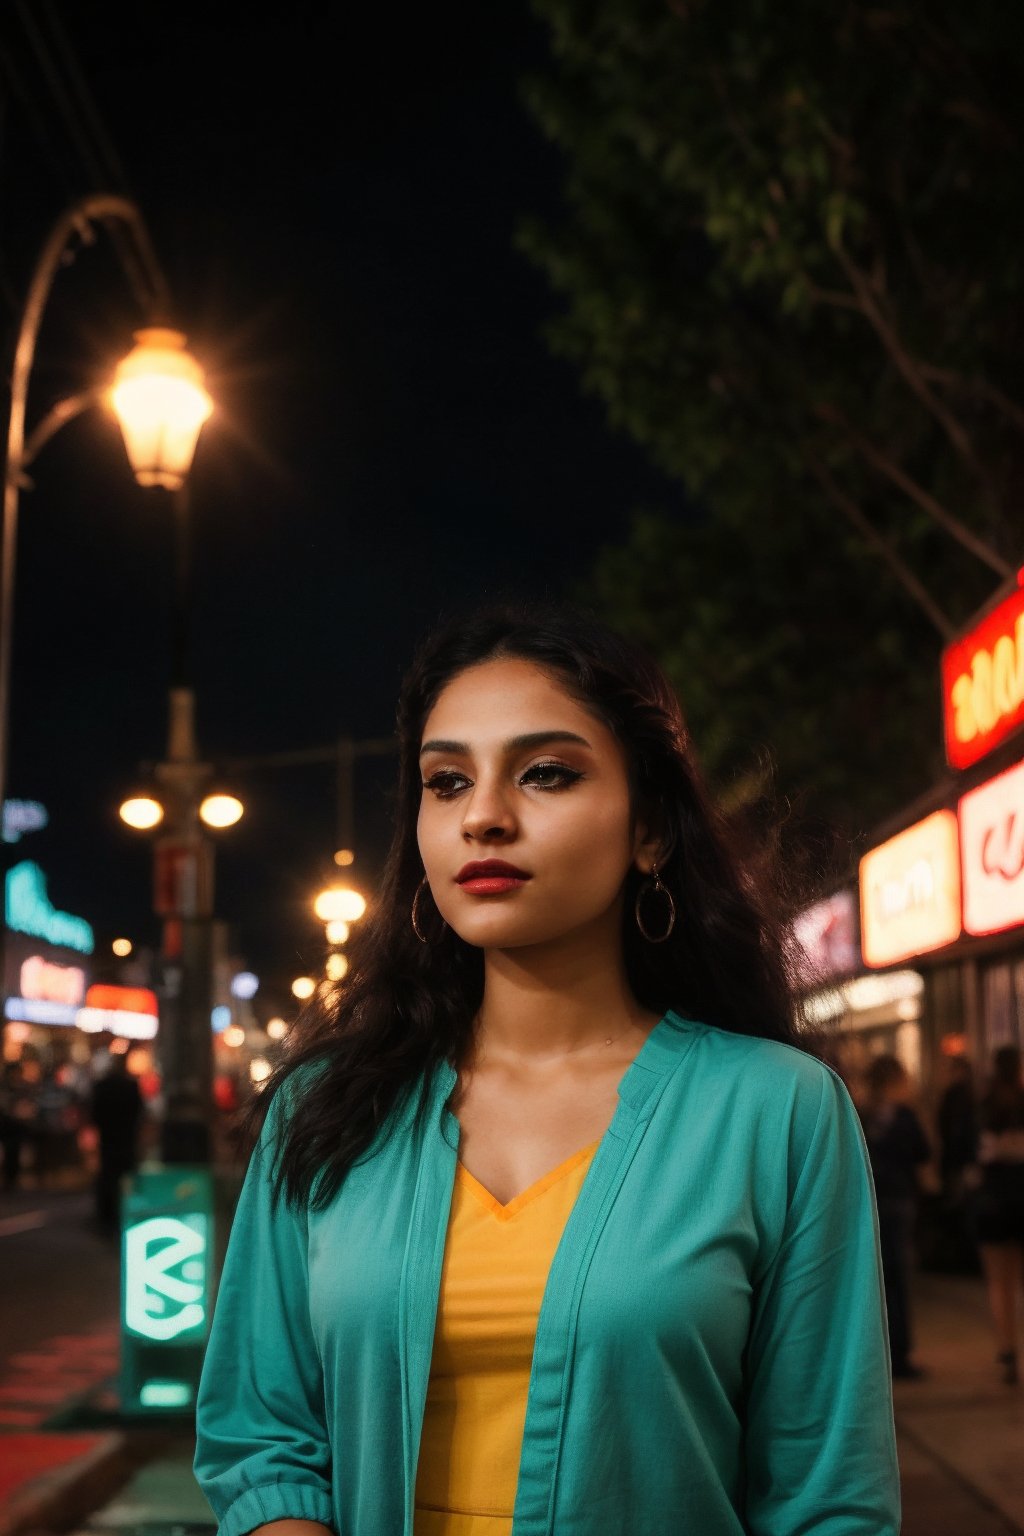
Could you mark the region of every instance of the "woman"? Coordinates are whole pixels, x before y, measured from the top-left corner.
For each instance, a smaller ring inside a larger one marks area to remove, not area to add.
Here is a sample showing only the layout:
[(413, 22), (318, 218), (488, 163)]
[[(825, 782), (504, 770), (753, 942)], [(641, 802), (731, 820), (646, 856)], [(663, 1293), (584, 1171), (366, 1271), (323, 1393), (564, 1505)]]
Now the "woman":
[(997, 1362), (1003, 1382), (1015, 1386), (1019, 1379), (1018, 1352), (1018, 1300), (1024, 1272), (1024, 1085), (1021, 1078), (1021, 1058), (1018, 1048), (1006, 1045), (995, 1052), (990, 1086), (979, 1107), (978, 1163), (982, 1179), (977, 1195), (976, 1228), (997, 1344)]
[(885, 1053), (873, 1059), (866, 1073), (867, 1097), (861, 1113), (876, 1192), (892, 1372), (895, 1378), (918, 1380), (925, 1374), (912, 1360), (910, 1293), (914, 1227), (918, 1200), (918, 1169), (930, 1159), (931, 1151), (926, 1134), (908, 1100), (911, 1086), (907, 1071), (897, 1057)]
[(281, 1073), (237, 1213), (200, 1393), (196, 1472), (228, 1536), (270, 1527), (274, 1536), (527, 1536), (648, 1536), (810, 1532), (883, 1536), (898, 1530), (897, 1477), (870, 1177), (856, 1115), (834, 1073), (794, 1047), (780, 946), (699, 782), (675, 697), (660, 671), (621, 640), (583, 618), (502, 610), (461, 621), (429, 641), (406, 679), (399, 710), (401, 765), (396, 829), (378, 901), (340, 996), (305, 1025), (306, 1037)]

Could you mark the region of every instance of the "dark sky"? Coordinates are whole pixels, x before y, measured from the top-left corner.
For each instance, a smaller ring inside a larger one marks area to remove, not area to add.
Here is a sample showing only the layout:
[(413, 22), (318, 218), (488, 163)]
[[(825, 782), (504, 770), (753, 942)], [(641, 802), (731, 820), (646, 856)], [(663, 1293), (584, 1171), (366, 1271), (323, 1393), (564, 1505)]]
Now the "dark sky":
[[(608, 434), (599, 405), (582, 398), (574, 370), (550, 357), (540, 332), (557, 301), (513, 243), (523, 215), (559, 216), (560, 162), (521, 106), (520, 81), (548, 65), (546, 36), (524, 6), (473, 3), (430, 9), (289, 4), (264, 21), (253, 7), (146, 4), (124, 21), (114, 7), (9, 6), (0, 21), (5, 68), (15, 76), (0, 139), (0, 238), (6, 334), (47, 227), (72, 197), (111, 178), (85, 173), (25, 34), (24, 12), (59, 18), (171, 282), (178, 322), (207, 366), (219, 413), (203, 432), (192, 480), (195, 547), (191, 648), (202, 746), (214, 758), (286, 751), (390, 732), (398, 681), (417, 637), (441, 612), (504, 589), (561, 593), (584, 572), (600, 544), (622, 537), (635, 506), (680, 502), (631, 444)], [(135, 490), (113, 425), (94, 412), (66, 430), (38, 462), (35, 491), (23, 498), (18, 568), (10, 793), (45, 801), (52, 826), (18, 847), (45, 865), (54, 904), (93, 920), (101, 945), (119, 931), (144, 942), (157, 934), (149, 909), (151, 847), (122, 830), (115, 809), (142, 762), (163, 753), (171, 591), (170, 512), (159, 494)], [(336, 797), (330, 767), (249, 774), (240, 785), (250, 813), (220, 840), (217, 907), (254, 970), (283, 979), (314, 954), (321, 933), (308, 911), (335, 848)], [(103, 240), (57, 280), (34, 373), (30, 420), (66, 391), (110, 367), (138, 322), (129, 288)], [(387, 839), (386, 767), (357, 775), (356, 877), (369, 887)]]

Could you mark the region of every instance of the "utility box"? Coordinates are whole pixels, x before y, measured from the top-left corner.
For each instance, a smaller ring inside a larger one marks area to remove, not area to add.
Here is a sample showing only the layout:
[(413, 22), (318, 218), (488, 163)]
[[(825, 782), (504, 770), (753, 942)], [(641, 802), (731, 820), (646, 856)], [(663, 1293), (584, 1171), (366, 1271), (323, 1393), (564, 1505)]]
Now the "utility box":
[(211, 1167), (184, 1165), (142, 1170), (133, 1177), (122, 1202), (121, 1305), (121, 1413), (130, 1416), (190, 1415), (194, 1410), (199, 1379), (211, 1319), (218, 1266), (215, 1250), (215, 1180)]

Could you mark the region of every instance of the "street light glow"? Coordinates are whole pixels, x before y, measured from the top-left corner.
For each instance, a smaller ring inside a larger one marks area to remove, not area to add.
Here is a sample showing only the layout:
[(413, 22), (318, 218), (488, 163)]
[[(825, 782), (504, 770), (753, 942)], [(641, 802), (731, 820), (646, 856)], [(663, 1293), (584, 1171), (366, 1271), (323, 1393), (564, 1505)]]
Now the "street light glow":
[(239, 1025), (232, 1025), (223, 1032), (222, 1038), (225, 1044), (230, 1047), (237, 1048), (244, 1044), (245, 1038), (245, 1031)]
[(338, 886), (325, 889), (316, 898), (314, 904), (315, 915), (323, 922), (341, 921), (348, 922), (356, 921), (362, 917), (366, 910), (366, 902), (360, 893), (351, 888)]
[(135, 796), (124, 801), (119, 808), (119, 816), (129, 826), (138, 830), (148, 830), (158, 825), (163, 820), (164, 810), (160, 802), (148, 796)]
[(294, 980), (291, 987), (293, 995), (299, 1000), (304, 1001), (312, 997), (316, 989), (316, 982), (312, 977), (302, 976)]
[(132, 468), (139, 485), (180, 489), (191, 465), (199, 432), (213, 410), (213, 403), (204, 385), (204, 370), (186, 349), (184, 334), (167, 328), (146, 328), (135, 333), (136, 346), (118, 365), (109, 401), (120, 423)]
[(241, 801), (231, 794), (216, 793), (205, 797), (200, 806), (199, 814), (205, 824), (214, 828), (226, 828), (238, 822), (244, 813), (244, 808)]
[(112, 950), (115, 956), (122, 958), (129, 956), (132, 952), (133, 946), (130, 940), (123, 938), (116, 938), (112, 944)]
[(327, 922), (325, 931), (328, 944), (333, 945), (341, 945), (348, 941), (350, 931), (349, 924), (341, 919)]
[(330, 981), (340, 981), (345, 977), (349, 969), (349, 960), (344, 954), (336, 953), (327, 956), (326, 967), (326, 975)]
[(287, 1024), (283, 1018), (275, 1017), (268, 1021), (266, 1028), (266, 1033), (271, 1040), (280, 1041), (286, 1036), (288, 1028)]

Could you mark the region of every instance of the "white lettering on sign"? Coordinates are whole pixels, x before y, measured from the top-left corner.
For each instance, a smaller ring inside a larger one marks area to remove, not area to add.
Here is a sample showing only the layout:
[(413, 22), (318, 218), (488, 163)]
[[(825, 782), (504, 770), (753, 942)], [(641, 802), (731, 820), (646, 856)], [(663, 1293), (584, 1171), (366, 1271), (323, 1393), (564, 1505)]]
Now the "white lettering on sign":
[(198, 1216), (191, 1219), (201, 1225), (202, 1230), (171, 1217), (154, 1217), (128, 1228), (125, 1235), (125, 1322), (131, 1330), (146, 1337), (165, 1342), (204, 1325), (206, 1314), (202, 1278), (205, 1274), (206, 1236), (206, 1217)]
[(882, 913), (887, 917), (898, 916), (916, 907), (926, 906), (933, 901), (935, 894), (935, 883), (933, 867), (927, 858), (918, 858), (901, 877), (888, 879), (882, 883), (879, 892), (879, 902)]

